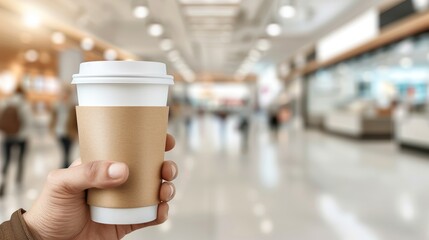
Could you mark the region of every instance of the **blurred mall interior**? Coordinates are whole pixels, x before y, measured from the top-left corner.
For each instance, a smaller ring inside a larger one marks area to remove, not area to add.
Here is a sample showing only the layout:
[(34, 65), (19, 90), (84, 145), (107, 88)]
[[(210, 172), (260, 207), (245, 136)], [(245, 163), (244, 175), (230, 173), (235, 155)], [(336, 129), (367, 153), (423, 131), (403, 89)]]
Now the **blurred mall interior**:
[(9, 103), (19, 103), (21, 120), (20, 140), (9, 142), (5, 133), (0, 134), (1, 156), (0, 220), (5, 221), (18, 208), (29, 209), (40, 193), (47, 175), (51, 170), (60, 168), (79, 157), (79, 144), (69, 131), (70, 111), (76, 103), (75, 89), (70, 85), (72, 74), (77, 73), (80, 62), (99, 60), (140, 60), (164, 62), (175, 81), (169, 96), (170, 114), (169, 131), (177, 140), (176, 148), (166, 154), (166, 158), (176, 161), (181, 172), (175, 182), (177, 193), (170, 205), (170, 219), (162, 225), (136, 231), (124, 239), (249, 240), (269, 239), (312, 240), (380, 240), (429, 239), (429, 55), (429, 0), (90, 0), (0, 0), (0, 108), (5, 111)]

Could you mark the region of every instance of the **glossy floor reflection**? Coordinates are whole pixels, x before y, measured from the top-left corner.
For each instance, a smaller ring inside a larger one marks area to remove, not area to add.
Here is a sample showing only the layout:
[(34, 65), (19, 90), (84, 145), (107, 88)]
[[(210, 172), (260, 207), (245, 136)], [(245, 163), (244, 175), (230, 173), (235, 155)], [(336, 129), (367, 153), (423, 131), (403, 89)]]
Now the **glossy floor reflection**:
[[(188, 129), (181, 122), (173, 122), (170, 131), (177, 137), (177, 147), (167, 155), (167, 159), (175, 160), (180, 168), (180, 175), (176, 182), (177, 194), (170, 208), (170, 219), (163, 225), (138, 231), (124, 239), (235, 240), (283, 239), (318, 240), (344, 239), (369, 240), (429, 239), (429, 193), (429, 155), (399, 151), (392, 141), (358, 141), (331, 136), (315, 131), (299, 131), (285, 126), (277, 136), (269, 131), (262, 116), (253, 117), (249, 137), (249, 146), (246, 152), (238, 127), (238, 118), (230, 117), (224, 124), (215, 116), (205, 115), (193, 119)], [(60, 165), (60, 154), (55, 142), (48, 134), (32, 141), (26, 172), (25, 184), (20, 188), (9, 186), (6, 197), (0, 201), (0, 216), (3, 221), (9, 214), (19, 207), (29, 208), (38, 194), (44, 178), (48, 171)]]

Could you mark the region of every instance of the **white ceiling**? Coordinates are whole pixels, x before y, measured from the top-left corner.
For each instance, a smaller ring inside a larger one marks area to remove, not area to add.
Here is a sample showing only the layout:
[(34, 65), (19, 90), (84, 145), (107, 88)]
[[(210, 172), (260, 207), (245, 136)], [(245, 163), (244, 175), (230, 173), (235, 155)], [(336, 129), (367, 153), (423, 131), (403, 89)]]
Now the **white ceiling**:
[[(233, 74), (239, 67), (259, 38), (266, 37), (265, 26), (269, 23), (275, 21), (281, 23), (283, 30), (282, 35), (272, 39), (272, 48), (264, 54), (256, 69), (287, 59), (299, 49), (310, 44), (331, 30), (369, 8), (378, 4), (379, 0), (292, 0), (298, 9), (298, 16), (293, 20), (281, 19), (276, 10), (279, 6), (279, 0), (145, 0), (37, 0), (42, 6), (49, 9), (51, 14), (57, 15), (59, 19), (76, 25), (108, 41), (140, 56), (144, 59), (168, 62), (167, 53), (161, 50), (159, 46), (160, 40), (165, 37), (171, 38), (174, 43), (174, 47), (188, 66), (195, 72), (217, 72)], [(145, 19), (136, 19), (132, 13), (134, 7), (139, 1), (146, 2), (150, 10), (149, 16)], [(194, 14), (212, 14), (218, 8), (225, 8), (218, 11), (229, 16), (214, 19), (215, 23), (203, 23), (211, 19), (189, 17), (186, 13), (190, 12)], [(165, 32), (162, 37), (156, 38), (149, 35), (146, 29), (147, 25), (154, 22), (160, 23), (165, 26)]]

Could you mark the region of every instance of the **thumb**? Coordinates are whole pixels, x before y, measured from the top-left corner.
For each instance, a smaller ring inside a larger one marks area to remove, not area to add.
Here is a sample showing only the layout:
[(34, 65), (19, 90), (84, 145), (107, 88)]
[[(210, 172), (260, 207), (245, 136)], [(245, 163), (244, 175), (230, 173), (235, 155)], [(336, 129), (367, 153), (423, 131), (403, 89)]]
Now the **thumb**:
[(55, 187), (58, 187), (70, 193), (78, 193), (90, 188), (110, 188), (118, 186), (122, 184), (127, 180), (129, 173), (129, 169), (125, 163), (108, 161), (96, 161), (87, 163), (65, 169), (60, 169), (50, 172), (47, 181)]

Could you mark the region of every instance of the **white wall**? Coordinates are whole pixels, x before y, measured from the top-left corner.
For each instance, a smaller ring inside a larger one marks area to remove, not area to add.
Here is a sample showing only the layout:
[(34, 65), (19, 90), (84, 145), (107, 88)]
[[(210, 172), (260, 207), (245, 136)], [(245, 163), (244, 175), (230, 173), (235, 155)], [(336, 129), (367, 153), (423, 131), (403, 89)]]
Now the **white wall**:
[(355, 19), (329, 34), (318, 42), (316, 47), (317, 51), (317, 61), (325, 61), (334, 57), (359, 45), (368, 41), (378, 35), (379, 29), (378, 10), (375, 8), (369, 10)]

